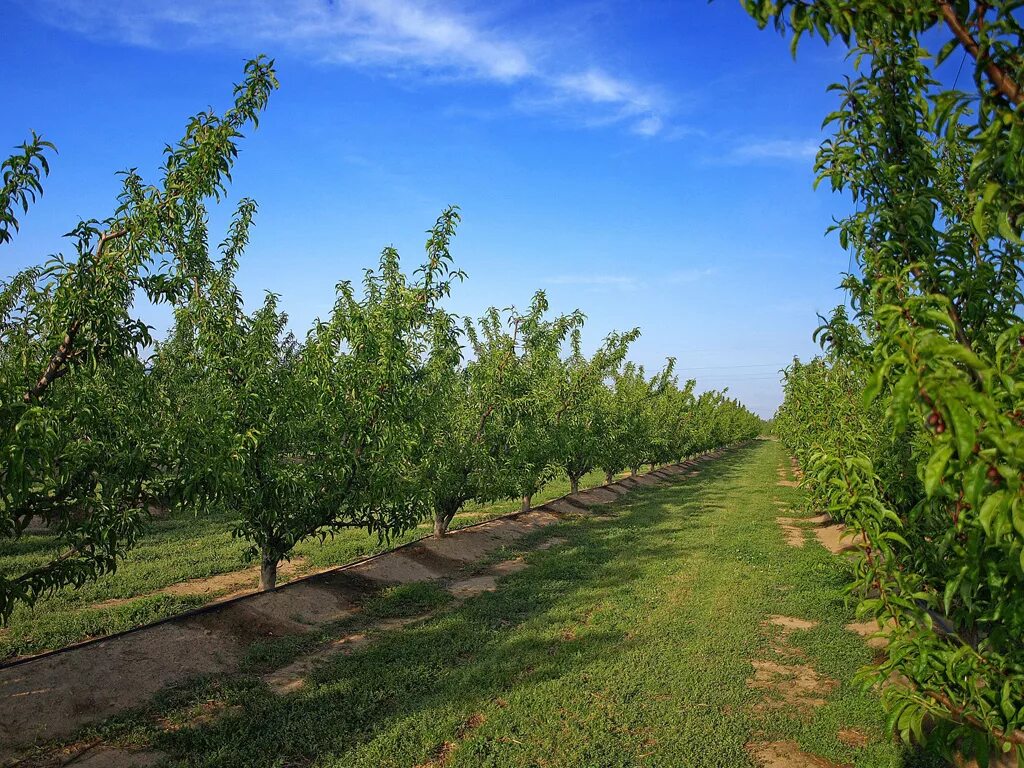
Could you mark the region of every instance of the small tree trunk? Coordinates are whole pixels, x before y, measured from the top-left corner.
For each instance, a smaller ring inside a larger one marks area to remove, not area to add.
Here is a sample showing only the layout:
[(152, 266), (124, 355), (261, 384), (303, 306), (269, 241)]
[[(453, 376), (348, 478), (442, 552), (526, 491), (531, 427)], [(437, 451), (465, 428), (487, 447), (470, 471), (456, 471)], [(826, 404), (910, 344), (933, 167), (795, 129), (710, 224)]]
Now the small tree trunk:
[(579, 476), (570, 476), (571, 494), (579, 494)]
[(635, 477), (638, 473), (638, 467), (634, 467), (630, 469), (630, 475), (631, 477)]
[(448, 528), (449, 522), (444, 515), (440, 513), (436, 513), (434, 519), (433, 536), (438, 539), (443, 538)]
[(605, 479), (607, 484), (613, 483), (615, 479), (614, 473), (609, 470), (606, 474)]
[(530, 510), (532, 506), (532, 494), (527, 494), (522, 497), (522, 506), (521, 508), (524, 513)]
[(274, 589), (276, 585), (278, 562), (277, 558), (265, 551), (261, 560), (260, 585), (260, 591), (270, 591)]

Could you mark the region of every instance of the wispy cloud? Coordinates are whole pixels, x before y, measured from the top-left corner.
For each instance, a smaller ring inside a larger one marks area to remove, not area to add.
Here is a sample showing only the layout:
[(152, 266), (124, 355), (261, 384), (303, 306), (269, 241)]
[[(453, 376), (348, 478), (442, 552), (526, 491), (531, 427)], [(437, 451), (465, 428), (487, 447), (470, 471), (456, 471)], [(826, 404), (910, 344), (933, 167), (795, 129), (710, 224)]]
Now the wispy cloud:
[(663, 273), (650, 282), (629, 274), (596, 274), (560, 275), (547, 277), (543, 282), (549, 285), (567, 285), (565, 286), (616, 288), (625, 290), (648, 289), (659, 286), (692, 284), (704, 280), (717, 274), (717, 270), (713, 268), (686, 268)]
[(722, 156), (722, 160), (729, 163), (742, 164), (763, 161), (808, 161), (814, 159), (819, 147), (819, 141), (808, 139), (804, 140), (748, 138), (741, 140), (733, 146), (731, 150)]
[(367, 68), (388, 73), (427, 77), (453, 77), (500, 84), (526, 93), (515, 101), (562, 112), (566, 105), (574, 107), (585, 125), (622, 124), (638, 136), (659, 136), (667, 126), (668, 102), (658, 90), (597, 66), (578, 68), (562, 62), (558, 43), (508, 29), (493, 15), (463, 11), (427, 0), (175, 0), (38, 0), (31, 5), (49, 23), (90, 37), (155, 48), (230, 46), (246, 50), (262, 48), (293, 51), (317, 62)]
[(694, 268), (690, 269), (678, 270), (667, 275), (663, 278), (663, 282), (671, 284), (687, 284), (697, 282), (709, 277), (714, 276), (718, 272), (713, 268)]
[(616, 287), (626, 289), (636, 289), (642, 287), (643, 282), (634, 276), (613, 274), (603, 275), (563, 275), (548, 277), (543, 282), (549, 285), (595, 286), (608, 287)]

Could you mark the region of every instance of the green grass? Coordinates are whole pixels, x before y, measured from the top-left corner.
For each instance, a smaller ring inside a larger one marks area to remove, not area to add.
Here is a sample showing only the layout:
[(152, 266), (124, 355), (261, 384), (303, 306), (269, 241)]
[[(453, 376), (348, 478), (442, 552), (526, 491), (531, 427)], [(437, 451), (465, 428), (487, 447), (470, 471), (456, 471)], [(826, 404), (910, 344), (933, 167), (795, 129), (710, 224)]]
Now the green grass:
[[(112, 743), (148, 746), (166, 752), (170, 766), (367, 766), (416, 766), (444, 759), (445, 768), (537, 766), (691, 766), (749, 766), (745, 744), (752, 739), (795, 739), (803, 748), (839, 763), (882, 768), (939, 764), (894, 743), (876, 696), (851, 683), (855, 671), (872, 656), (861, 639), (841, 628), (853, 616), (841, 597), (848, 576), (844, 562), (812, 543), (801, 549), (788, 548), (774, 520), (773, 497), (799, 501), (799, 490), (776, 486), (775, 468), (784, 456), (776, 443), (757, 443), (706, 466), (700, 476), (676, 487), (641, 490), (615, 505), (615, 518), (566, 520), (538, 535), (565, 537), (566, 544), (526, 555), (531, 567), (504, 580), (499, 588), (407, 629), (389, 633), (361, 652), (335, 658), (318, 668), (302, 690), (281, 698), (270, 695), (257, 676), (241, 674), (170, 692), (151, 708), (96, 730)], [(747, 686), (753, 660), (769, 654), (763, 620), (775, 613), (816, 620), (819, 627), (792, 635), (811, 666), (841, 683), (808, 721), (784, 714), (758, 715), (752, 707), (762, 696)], [(436, 607), (429, 591), (414, 589), (390, 598), (398, 606)], [(846, 726), (869, 735), (869, 745), (858, 749), (839, 743), (836, 732)], [(220, 717), (188, 722), (201, 706), (221, 711)], [(153, 725), (162, 717), (185, 726), (168, 732)]]
[[(80, 588), (60, 591), (41, 600), (33, 609), (17, 607), (7, 627), (0, 629), (0, 660), (65, 646), (92, 637), (103, 636), (135, 627), (202, 605), (218, 597), (218, 593), (199, 595), (148, 594), (183, 581), (239, 571), (252, 566), (244, 560), (245, 543), (231, 537), (233, 518), (229, 513), (219, 512), (196, 517), (193, 513), (177, 513), (165, 519), (153, 521), (145, 535), (115, 572)], [(321, 543), (312, 539), (297, 546), (294, 555), (304, 559), (306, 569), (322, 569), (347, 563), (429, 534), (431, 528), (426, 523), (387, 544), (361, 530), (345, 530)], [(30, 534), (14, 541), (0, 539), (0, 575), (16, 575), (46, 562), (53, 554), (53, 538), (45, 534)], [(508, 501), (485, 505), (470, 504), (453, 522), (453, 529), (518, 510), (521, 502)], [(569, 492), (569, 480), (560, 478), (549, 483), (535, 499), (536, 505)], [(581, 480), (581, 487), (592, 487), (603, 483), (603, 473), (593, 472)], [(112, 605), (95, 605), (110, 600), (131, 601)], [(281, 583), (295, 576), (282, 576)], [(253, 589), (259, 581), (253, 576)]]

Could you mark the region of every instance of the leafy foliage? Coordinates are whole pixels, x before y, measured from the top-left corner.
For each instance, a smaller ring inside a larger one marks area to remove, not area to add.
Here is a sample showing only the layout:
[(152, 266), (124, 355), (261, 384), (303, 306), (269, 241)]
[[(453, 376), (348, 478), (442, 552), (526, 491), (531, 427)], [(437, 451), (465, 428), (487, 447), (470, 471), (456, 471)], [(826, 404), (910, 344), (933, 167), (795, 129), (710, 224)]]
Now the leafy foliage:
[(29, 206), (43, 193), (42, 180), (49, 172), (49, 163), (44, 152), (48, 150), (55, 151), (55, 146), (33, 132), (31, 139), (20, 146), (21, 152), (11, 156), (0, 163), (3, 184), (0, 188), (0, 244), (10, 242), (13, 236), (12, 231), (17, 232), (19, 228), (17, 209), (21, 208), (21, 213), (27, 213)]
[[(802, 461), (814, 501), (853, 526), (866, 542), (854, 584), (863, 608), (888, 627), (888, 654), (875, 677), (898, 680), (885, 692), (898, 728), (905, 738), (924, 738), (926, 719), (939, 719), (931, 736), (987, 762), (992, 754), (1014, 753), (1024, 766), (1024, 426), (1022, 403), (1021, 232), (1024, 218), (1024, 122), (1021, 114), (1024, 36), (1017, 2), (817, 2), (749, 0), (744, 4), (762, 25), (771, 21), (797, 38), (805, 32), (842, 40), (853, 51), (854, 73), (835, 87), (841, 106), (826, 119), (835, 133), (818, 154), (819, 179), (851, 195), (858, 210), (837, 225), (840, 243), (852, 251), (860, 272), (843, 280), (857, 315), (853, 325), (840, 313), (822, 328), (827, 357), (789, 369), (785, 404), (777, 420), (780, 433)], [(974, 61), (974, 88), (968, 93), (944, 86), (935, 75), (936, 66), (955, 52)], [(937, 28), (946, 28), (953, 39), (933, 56), (922, 41)]]
[[(18, 536), (34, 518), (48, 522), (62, 551), (49, 564), (26, 573), (0, 578), (0, 620), (8, 616), (16, 601), (32, 602), (48, 590), (82, 583), (111, 570), (139, 534), (150, 501), (160, 497), (153, 420), (153, 394), (139, 352), (151, 343), (150, 330), (133, 312), (138, 293), (155, 303), (187, 301), (189, 278), (207, 271), (204, 200), (223, 195), (243, 127), (255, 124), (277, 82), (272, 61), (261, 58), (247, 63), (244, 82), (235, 88), (235, 105), (222, 115), (204, 111), (190, 120), (182, 141), (166, 150), (161, 184), (147, 186), (134, 170), (125, 172), (117, 209), (106, 221), (81, 221), (69, 234), (77, 255), (70, 260), (58, 254), (41, 267), (24, 270), (0, 288), (0, 536)], [(47, 169), (42, 150), (50, 145), (37, 139), (4, 165), (3, 234), (9, 238), (14, 204), (23, 207), (40, 191), (39, 178)]]
[[(32, 523), (45, 522), (57, 535), (54, 561), (28, 572), (0, 577), (0, 620), (6, 619), (17, 602), (31, 604), (49, 590), (80, 584), (112, 571), (137, 538), (151, 510), (173, 508), (235, 516), (234, 535), (248, 542), (248, 555), (261, 561), (261, 587), (274, 588), (278, 565), (305, 539), (324, 539), (345, 528), (360, 528), (388, 540), (433, 515), (440, 536), (465, 502), (532, 496), (560, 470), (568, 473), (573, 488), (590, 468), (613, 460), (633, 468), (755, 436), (761, 420), (715, 392), (694, 398), (692, 381), (679, 390), (670, 365), (650, 381), (624, 358), (638, 331), (611, 335), (589, 359), (581, 350), (582, 313), (550, 316), (547, 298), (539, 291), (526, 311), (490, 309), (477, 323), (459, 321), (442, 306), (463, 273), (454, 267), (449, 248), (460, 218), (457, 208), (446, 209), (429, 232), (425, 260), (411, 276), (404, 273), (397, 251), (388, 247), (358, 288), (342, 280), (332, 312), (297, 339), (272, 292), (256, 308), (246, 308), (235, 279), (257, 210), (256, 202), (242, 197), (220, 249), (210, 249), (206, 206), (225, 197), (242, 129), (256, 122), (277, 82), (272, 61), (261, 57), (248, 62), (233, 105), (222, 115), (204, 111), (191, 119), (180, 142), (166, 149), (161, 183), (147, 186), (135, 170), (125, 171), (118, 207), (109, 219), (82, 221), (70, 234), (77, 256), (57, 257), (0, 285), (0, 469), (4, 489), (0, 507), (0, 537), (17, 538)], [(48, 144), (36, 136), (5, 164), (0, 226), (5, 240), (42, 189)], [(167, 338), (157, 341), (135, 312), (137, 299), (172, 305), (174, 324)]]
[(589, 358), (582, 353), (579, 329), (574, 329), (571, 338), (571, 354), (562, 361), (558, 378), (557, 409), (554, 415), (554, 447), (555, 461), (569, 477), (572, 493), (579, 491), (579, 479), (596, 467), (609, 431), (614, 425), (608, 421), (612, 414), (602, 406), (608, 380), (616, 374), (623, 364), (630, 344), (639, 336), (639, 329), (609, 335), (599, 349)]
[(328, 319), (316, 322), (302, 344), (286, 331), (286, 321), (272, 293), (253, 314), (246, 314), (232, 278), (237, 267), (235, 242), (229, 242), (222, 264), (194, 301), (179, 310), (172, 339), (159, 349), (154, 367), (167, 415), (166, 427), (174, 463), (176, 496), (202, 506), (223, 505), (239, 514), (236, 534), (245, 538), (261, 561), (263, 589), (274, 588), (277, 566), (301, 540), (354, 526), (386, 536), (412, 528), (424, 515), (424, 499), (415, 480), (427, 406), (434, 393), (423, 385), (438, 358), (451, 359), (459, 354), (451, 320), (436, 304), (449, 293), (452, 277), (448, 245), (458, 214), (451, 208), (440, 217), (428, 243), (427, 260), (411, 281), (401, 271), (397, 251), (384, 249), (378, 270), (367, 270), (360, 299), (349, 282), (339, 282), (334, 310)]

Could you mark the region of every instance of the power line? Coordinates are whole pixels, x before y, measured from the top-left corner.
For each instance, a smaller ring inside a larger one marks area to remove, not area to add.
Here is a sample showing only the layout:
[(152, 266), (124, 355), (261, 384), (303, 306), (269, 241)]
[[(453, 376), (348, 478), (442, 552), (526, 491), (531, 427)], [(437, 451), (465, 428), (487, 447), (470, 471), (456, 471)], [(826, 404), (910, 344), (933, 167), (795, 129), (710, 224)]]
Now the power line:
[(683, 366), (678, 367), (680, 371), (716, 370), (723, 370), (762, 367), (776, 367), (780, 369), (786, 367), (786, 364), (779, 365), (772, 363), (766, 363), (764, 364), (752, 364), (734, 365), (712, 366), (695, 367)]

